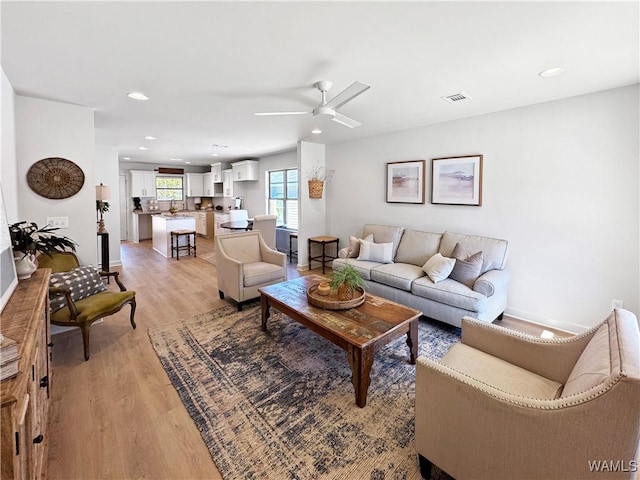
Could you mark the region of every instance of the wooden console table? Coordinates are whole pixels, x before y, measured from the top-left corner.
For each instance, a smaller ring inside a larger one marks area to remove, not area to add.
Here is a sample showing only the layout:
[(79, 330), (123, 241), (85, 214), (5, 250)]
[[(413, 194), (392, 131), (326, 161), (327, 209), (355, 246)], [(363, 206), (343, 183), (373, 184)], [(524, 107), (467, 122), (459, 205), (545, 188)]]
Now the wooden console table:
[(51, 269), (37, 269), (30, 279), (21, 280), (2, 313), (0, 328), (3, 335), (17, 341), (19, 352), (18, 375), (0, 382), (1, 414), (1, 462), (0, 479), (35, 479), (46, 478), (46, 470), (48, 439), (49, 392), (51, 387), (50, 360), (49, 302), (48, 295)]

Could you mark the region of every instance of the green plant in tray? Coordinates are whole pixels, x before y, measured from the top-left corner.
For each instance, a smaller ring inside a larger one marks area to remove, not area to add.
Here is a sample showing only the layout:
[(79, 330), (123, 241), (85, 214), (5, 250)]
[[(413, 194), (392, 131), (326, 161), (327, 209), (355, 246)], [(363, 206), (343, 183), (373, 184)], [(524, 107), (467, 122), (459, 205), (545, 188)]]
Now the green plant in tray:
[(331, 277), (331, 281), (330, 285), (332, 289), (337, 291), (338, 300), (349, 300), (353, 298), (354, 292), (358, 287), (364, 289), (365, 284), (364, 280), (356, 268), (352, 265), (348, 263), (341, 268), (332, 272)]

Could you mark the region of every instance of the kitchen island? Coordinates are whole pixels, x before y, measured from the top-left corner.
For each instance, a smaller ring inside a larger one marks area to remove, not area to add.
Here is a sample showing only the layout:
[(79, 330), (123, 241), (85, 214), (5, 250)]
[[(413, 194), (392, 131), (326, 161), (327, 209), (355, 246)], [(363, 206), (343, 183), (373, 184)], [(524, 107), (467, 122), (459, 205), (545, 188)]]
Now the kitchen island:
[[(183, 229), (196, 230), (196, 222), (195, 217), (183, 214), (171, 215), (160, 214), (152, 216), (152, 243), (153, 249), (162, 255), (166, 258), (171, 258), (171, 237), (170, 232), (173, 230), (181, 230)], [(186, 245), (186, 237), (178, 237), (179, 245)]]

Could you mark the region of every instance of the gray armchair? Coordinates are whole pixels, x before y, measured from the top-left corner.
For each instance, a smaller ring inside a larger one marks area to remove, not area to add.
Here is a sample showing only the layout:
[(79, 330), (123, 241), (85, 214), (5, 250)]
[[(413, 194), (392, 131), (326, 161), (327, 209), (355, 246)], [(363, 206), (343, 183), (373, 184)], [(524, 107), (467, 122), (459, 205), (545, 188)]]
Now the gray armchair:
[(281, 282), (286, 280), (286, 255), (269, 248), (258, 230), (239, 233), (216, 235), (216, 255), (219, 295), (222, 300), (227, 296), (236, 301), (239, 312), (245, 302), (260, 296), (258, 289), (262, 287)]
[(462, 321), (462, 341), (452, 347), (439, 363), (420, 356), (416, 364), (415, 441), (423, 477), (429, 478), (431, 462), (457, 479), (575, 479), (634, 478), (640, 434), (640, 338), (636, 316), (627, 310), (615, 310), (605, 321), (585, 333), (567, 338), (545, 339), (526, 335), (467, 317)]

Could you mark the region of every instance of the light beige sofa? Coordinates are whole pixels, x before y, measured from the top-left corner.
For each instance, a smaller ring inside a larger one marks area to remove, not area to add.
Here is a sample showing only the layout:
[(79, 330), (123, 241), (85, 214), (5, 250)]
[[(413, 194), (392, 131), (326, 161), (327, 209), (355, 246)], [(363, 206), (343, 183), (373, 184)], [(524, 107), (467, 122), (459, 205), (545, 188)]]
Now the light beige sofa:
[[(397, 226), (366, 224), (360, 238), (364, 239), (371, 235), (376, 244), (393, 243), (392, 252), (393, 263), (383, 263), (358, 259), (348, 247), (339, 251), (339, 257), (331, 263), (334, 270), (350, 262), (361, 274), (365, 281), (365, 288), (368, 292), (422, 311), (425, 316), (460, 327), (462, 319), (466, 315), (490, 322), (501, 317), (507, 305), (508, 289), (511, 274), (506, 267), (508, 244), (506, 240), (450, 232), (436, 233), (419, 231)], [(470, 286), (449, 278), (435, 283), (422, 268), (430, 258), (439, 253), (450, 258), (457, 242), (470, 253), (484, 252), (479, 278)]]
[(583, 334), (567, 338), (545, 339), (525, 335), (466, 317), (463, 321), (461, 343), (454, 345), (439, 363), (420, 356), (416, 364), (415, 447), (419, 455), (423, 477), (427, 478), (432, 463), (458, 480), (471, 479), (536, 479), (586, 479), (633, 478), (637, 465), (637, 452), (640, 435), (640, 338), (636, 316), (625, 310), (615, 310), (604, 322)]

